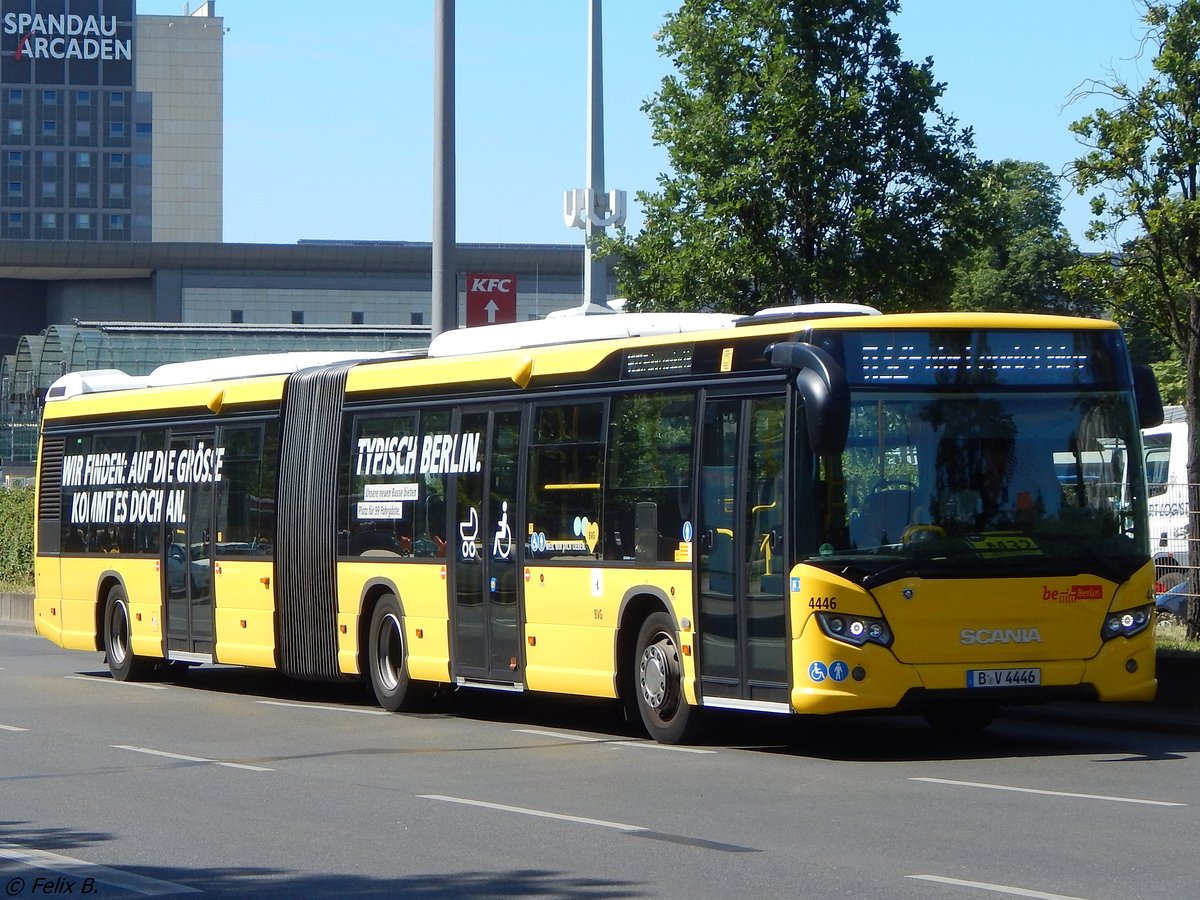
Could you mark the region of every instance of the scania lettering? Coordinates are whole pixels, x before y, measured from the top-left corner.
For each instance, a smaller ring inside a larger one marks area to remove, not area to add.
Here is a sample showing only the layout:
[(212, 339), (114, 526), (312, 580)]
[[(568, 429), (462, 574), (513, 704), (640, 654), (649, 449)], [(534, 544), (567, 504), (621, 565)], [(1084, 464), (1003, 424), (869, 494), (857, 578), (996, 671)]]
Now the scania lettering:
[(1040, 643), (1042, 639), (1039, 630), (1035, 628), (1020, 628), (1018, 629), (965, 629), (960, 632), (960, 640), (962, 644), (967, 645), (975, 644)]
[[(44, 402), (36, 495), (36, 630), (61, 647), (104, 652), (115, 679), (135, 680), (176, 661), (271, 668), (297, 680), (363, 679), (386, 710), (415, 709), (451, 689), (526, 691), (618, 699), (658, 742), (685, 742), (710, 709), (769, 714), (845, 714), (889, 710), (924, 715), (934, 726), (983, 727), (1003, 704), (1149, 700), (1155, 692), (1151, 553), (1141, 432), (1163, 416), (1152, 375), (1131, 365), (1120, 329), (1108, 321), (1008, 314), (884, 314), (851, 304), (816, 304), (746, 316), (670, 313), (615, 314), (464, 328), (438, 336), (427, 350), (383, 358), (279, 356), (160, 370), (147, 379), (64, 374)], [(507, 274), (471, 273), (471, 293), (513, 289)]]

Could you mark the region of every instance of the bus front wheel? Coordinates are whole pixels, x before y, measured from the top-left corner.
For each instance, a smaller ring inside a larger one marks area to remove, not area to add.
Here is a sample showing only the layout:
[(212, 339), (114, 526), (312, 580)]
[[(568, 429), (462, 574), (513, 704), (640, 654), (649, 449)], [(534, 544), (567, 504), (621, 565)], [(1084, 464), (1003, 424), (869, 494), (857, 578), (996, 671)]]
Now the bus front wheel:
[(380, 599), (373, 612), (369, 633), (368, 664), (372, 689), (379, 705), (392, 712), (417, 709), (428, 696), (428, 685), (409, 679), (407, 668), (407, 651), (399, 603), (395, 596), (387, 594)]
[(121, 587), (113, 587), (108, 593), (106, 601), (103, 636), (106, 659), (113, 678), (119, 681), (134, 681), (143, 680), (152, 669), (153, 661), (136, 656), (133, 652), (131, 645), (131, 623), (127, 596)]
[(669, 744), (683, 743), (693, 734), (698, 722), (698, 711), (688, 704), (683, 694), (680, 656), (673, 620), (664, 612), (655, 612), (644, 621), (638, 633), (633, 670), (635, 700), (644, 725), (652, 738), (660, 743)]

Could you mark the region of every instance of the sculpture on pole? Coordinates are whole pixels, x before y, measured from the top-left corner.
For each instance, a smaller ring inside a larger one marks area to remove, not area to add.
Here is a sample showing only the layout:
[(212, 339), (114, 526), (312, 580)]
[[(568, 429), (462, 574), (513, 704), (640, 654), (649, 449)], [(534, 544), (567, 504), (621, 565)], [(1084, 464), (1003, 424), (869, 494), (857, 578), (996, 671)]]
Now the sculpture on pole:
[(604, 191), (603, 98), (601, 0), (589, 0), (589, 23), (586, 184), (583, 189), (568, 190), (564, 194), (563, 216), (566, 227), (576, 227), (584, 229), (584, 308), (588, 310), (597, 307), (607, 310), (607, 280), (605, 266), (593, 257), (594, 237), (608, 227), (618, 227), (624, 222), (626, 214), (626, 192), (622, 190)]

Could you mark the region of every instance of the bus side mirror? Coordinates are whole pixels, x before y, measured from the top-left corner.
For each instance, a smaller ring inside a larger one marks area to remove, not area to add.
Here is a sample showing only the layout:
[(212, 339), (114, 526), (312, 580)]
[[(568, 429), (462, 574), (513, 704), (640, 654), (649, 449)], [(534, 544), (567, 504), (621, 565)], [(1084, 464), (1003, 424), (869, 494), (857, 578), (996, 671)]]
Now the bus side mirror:
[(1147, 365), (1134, 365), (1132, 370), (1139, 427), (1144, 429), (1161, 425), (1164, 420), (1164, 410), (1156, 378), (1151, 368)]
[(850, 393), (844, 371), (827, 352), (811, 344), (800, 342), (783, 342), (769, 345), (765, 356), (771, 365), (793, 372), (794, 381), (804, 401), (809, 442), (813, 452), (819, 456), (840, 455), (845, 448), (849, 428), (850, 410)]

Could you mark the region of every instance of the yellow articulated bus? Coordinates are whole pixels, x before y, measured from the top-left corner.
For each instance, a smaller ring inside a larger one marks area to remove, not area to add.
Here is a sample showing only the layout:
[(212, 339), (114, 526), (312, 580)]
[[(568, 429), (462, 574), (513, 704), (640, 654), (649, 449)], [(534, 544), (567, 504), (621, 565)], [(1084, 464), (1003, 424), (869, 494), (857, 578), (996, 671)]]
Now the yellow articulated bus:
[(1118, 327), (1096, 320), (991, 314), (882, 315), (867, 307), (831, 303), (738, 317), (713, 314), (617, 314), (465, 329), (437, 337), (426, 352), (374, 357), (282, 355), (168, 365), (141, 379), (113, 371), (66, 374), (50, 388), (44, 410), (37, 492), (36, 627), (61, 647), (104, 652), (114, 678), (136, 680), (162, 668), (209, 662), (271, 668), (300, 679), (364, 678), (387, 710), (410, 709), (440, 687), (552, 692), (621, 699), (657, 741), (684, 742), (706, 708), (806, 714), (901, 709), (923, 714), (935, 725), (982, 728), (1001, 705), (1058, 699), (1147, 700), (1154, 695), (1153, 585), (1140, 431), (1163, 415), (1150, 372), (1131, 365)]

